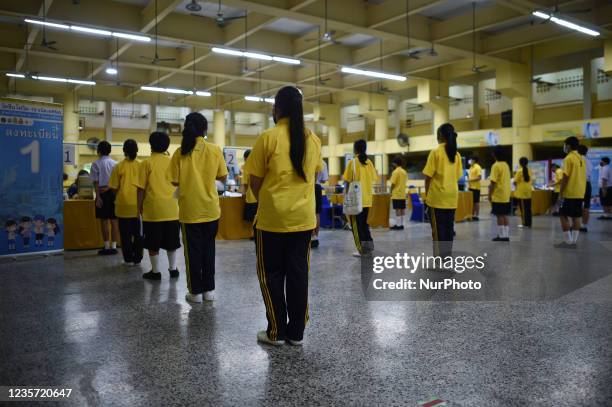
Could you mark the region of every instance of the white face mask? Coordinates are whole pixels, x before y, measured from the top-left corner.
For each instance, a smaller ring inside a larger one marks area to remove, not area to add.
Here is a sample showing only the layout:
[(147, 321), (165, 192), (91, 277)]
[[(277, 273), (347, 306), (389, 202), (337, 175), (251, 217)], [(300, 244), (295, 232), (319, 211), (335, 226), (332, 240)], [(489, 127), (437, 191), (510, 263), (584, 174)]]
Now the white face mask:
[(474, 161), (470, 159), (469, 161), (468, 159), (468, 164), (471, 165), (475, 164), (474, 163)]
[(569, 153), (569, 148), (568, 146), (564, 144), (563, 148), (563, 152), (566, 154)]

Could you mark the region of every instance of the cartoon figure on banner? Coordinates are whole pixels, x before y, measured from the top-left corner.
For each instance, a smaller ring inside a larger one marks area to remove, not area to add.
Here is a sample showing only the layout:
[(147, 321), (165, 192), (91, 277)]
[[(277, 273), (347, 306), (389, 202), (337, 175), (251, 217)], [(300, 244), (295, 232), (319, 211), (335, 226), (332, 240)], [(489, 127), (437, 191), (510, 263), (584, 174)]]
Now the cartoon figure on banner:
[(48, 218), (46, 224), (47, 233), (46, 231), (47, 239), (47, 246), (49, 247), (53, 247), (55, 242), (55, 236), (60, 233), (60, 229), (55, 218)]
[(7, 247), (9, 251), (15, 251), (16, 249), (17, 223), (12, 219), (10, 219), (6, 221), (5, 225), (5, 229), (7, 233)]
[(31, 227), (32, 225), (31, 218), (27, 216), (25, 216), (21, 218), (19, 226), (19, 234), (21, 235), (24, 248), (28, 248), (31, 236)]
[(38, 247), (42, 246), (45, 233), (45, 217), (42, 215), (38, 214), (34, 216), (34, 226), (35, 242), (35, 246)]

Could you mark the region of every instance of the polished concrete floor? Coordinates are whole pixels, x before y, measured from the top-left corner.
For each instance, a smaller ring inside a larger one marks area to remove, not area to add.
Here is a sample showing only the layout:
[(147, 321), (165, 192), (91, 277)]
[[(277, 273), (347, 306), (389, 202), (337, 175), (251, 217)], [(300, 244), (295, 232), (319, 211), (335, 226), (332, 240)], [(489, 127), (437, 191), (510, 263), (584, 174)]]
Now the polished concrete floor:
[[(416, 405), (419, 401), (438, 396), (453, 406), (601, 406), (612, 404), (612, 222), (591, 221), (591, 232), (581, 236), (581, 249), (574, 253), (551, 248), (561, 238), (557, 218), (536, 217), (533, 230), (519, 230), (513, 217), (512, 269), (531, 272), (550, 287), (563, 286), (545, 299), (488, 301), (369, 301), (363, 295), (358, 263), (352, 256), (352, 236), (346, 231), (324, 231), (321, 237), (321, 247), (312, 253), (310, 300), (311, 316), (303, 347), (270, 348), (256, 344), (255, 333), (265, 326), (264, 308), (256, 277), (253, 242), (217, 242), (217, 299), (214, 303), (191, 306), (185, 302), (185, 278), (170, 282), (165, 274), (161, 282), (142, 281), (141, 274), (149, 265), (137, 269), (120, 266), (120, 256), (100, 258), (93, 252), (73, 252), (60, 256), (0, 263), (0, 385), (60, 386), (74, 388), (70, 405), (157, 406), (190, 405)], [(381, 251), (397, 241), (429, 247), (429, 226), (414, 223), (403, 232), (376, 230), (373, 235)], [(476, 223), (463, 223), (456, 226), (458, 244), (488, 244), (493, 228), (489, 218)], [(589, 260), (575, 262), (576, 256), (585, 256)], [(522, 279), (521, 285), (529, 287), (529, 279)]]

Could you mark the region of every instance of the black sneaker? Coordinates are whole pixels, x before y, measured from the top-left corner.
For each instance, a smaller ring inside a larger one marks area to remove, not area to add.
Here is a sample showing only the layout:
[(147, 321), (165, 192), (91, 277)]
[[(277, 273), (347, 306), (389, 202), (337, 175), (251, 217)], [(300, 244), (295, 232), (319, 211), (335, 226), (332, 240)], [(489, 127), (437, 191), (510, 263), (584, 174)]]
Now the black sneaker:
[(103, 256), (101, 255), (106, 255), (110, 254), (108, 252), (109, 249), (106, 249), (104, 248), (100, 250), (99, 250), (97, 254)]
[(498, 236), (494, 238), (493, 237), (492, 241), (504, 241), (504, 238)]
[(479, 221), (479, 217), (477, 216), (473, 216), (472, 219), (472, 221)]
[[(144, 279), (155, 280), (161, 280), (161, 273), (154, 273), (152, 270), (148, 272), (143, 274), (142, 276)], [(177, 272), (178, 274), (178, 271)]]
[(317, 239), (315, 240), (311, 240), (310, 245), (311, 248), (318, 248), (319, 246), (319, 240)]
[(588, 232), (588, 229), (586, 227), (582, 227), (578, 230), (581, 232), (586, 232), (584, 233)]
[(118, 254), (118, 253), (117, 249), (110, 248), (112, 249), (108, 249), (107, 254), (108, 255), (114, 255)]
[[(177, 269), (173, 269), (175, 270), (169, 270), (170, 278), (178, 278), (179, 276), (179, 270)], [(156, 273), (159, 274), (161, 273)]]

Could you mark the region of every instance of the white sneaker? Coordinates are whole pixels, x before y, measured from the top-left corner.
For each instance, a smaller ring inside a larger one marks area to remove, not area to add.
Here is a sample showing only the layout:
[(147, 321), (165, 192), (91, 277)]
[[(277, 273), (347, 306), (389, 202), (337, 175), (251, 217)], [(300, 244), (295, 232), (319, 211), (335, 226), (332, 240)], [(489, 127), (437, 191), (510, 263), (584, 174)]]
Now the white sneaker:
[(275, 346), (281, 346), (285, 343), (282, 341), (274, 341), (270, 339), (269, 338), (266, 331), (259, 331), (257, 334), (257, 340), (258, 342), (267, 344)]
[(127, 262), (123, 261), (122, 264), (123, 265), (129, 267), (131, 267), (135, 265), (133, 262)]
[(517, 226), (518, 228), (522, 228), (525, 226), (521, 224), (518, 224)]
[(352, 255), (355, 257), (360, 258), (362, 257), (367, 258), (372, 257), (372, 252), (364, 253), (363, 254), (358, 252), (354, 252)]
[(207, 291), (203, 293), (203, 299), (206, 301), (214, 301), (214, 291)]
[(185, 297), (186, 301), (193, 303), (202, 303), (202, 294), (195, 294), (187, 293)]
[(302, 340), (299, 341), (287, 339), (286, 342), (291, 345), (294, 346), (302, 346)]

